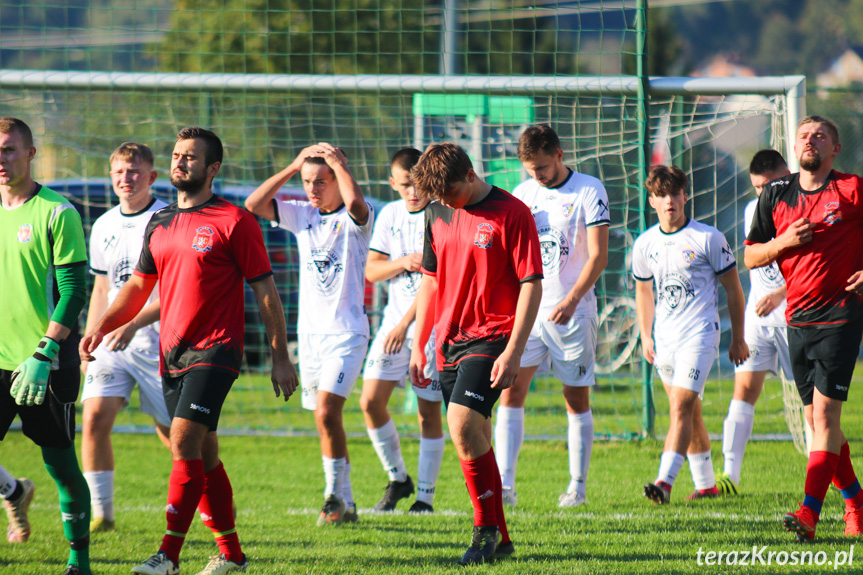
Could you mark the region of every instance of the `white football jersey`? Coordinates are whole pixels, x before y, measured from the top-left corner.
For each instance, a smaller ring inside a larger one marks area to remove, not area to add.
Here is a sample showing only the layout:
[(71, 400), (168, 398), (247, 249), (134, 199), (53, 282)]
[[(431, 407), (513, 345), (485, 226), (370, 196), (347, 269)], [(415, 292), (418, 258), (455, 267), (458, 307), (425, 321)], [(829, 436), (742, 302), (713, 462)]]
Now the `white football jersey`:
[[(376, 220), (370, 246), (370, 250), (389, 256), (390, 261), (415, 253), (422, 254), (425, 228), (425, 209), (415, 212), (409, 212), (403, 199), (387, 204), (381, 211)], [(388, 299), (383, 314), (381, 329), (391, 329), (400, 322), (414, 301), (422, 279), (422, 272), (403, 272), (389, 280)], [(405, 337), (413, 338), (415, 324), (412, 323)]]
[[(133, 214), (123, 214), (119, 205), (102, 214), (92, 225), (90, 240), (90, 268), (93, 275), (106, 275), (109, 281), (108, 304), (112, 304), (119, 291), (132, 275), (140, 256), (147, 226), (153, 214), (168, 204), (154, 197), (152, 202), (143, 211)], [(129, 345), (134, 348), (145, 350), (159, 350), (159, 323), (155, 322), (138, 330)], [(147, 306), (158, 297), (158, 287), (155, 287), (147, 301)]]
[[(608, 196), (603, 184), (594, 177), (572, 171), (566, 181), (556, 189), (544, 188), (532, 178), (515, 187), (513, 195), (521, 200), (531, 209), (538, 231), (543, 262), (542, 299), (537, 318), (546, 319), (555, 307), (564, 299), (578, 279), (588, 257), (586, 233), (587, 227), (610, 224)], [(597, 313), (596, 293), (593, 287), (579, 303), (574, 315), (578, 317), (595, 317)]]
[[(785, 315), (786, 309), (786, 303), (785, 299), (768, 315), (762, 317), (755, 314), (755, 304), (765, 296), (786, 285), (785, 281), (775, 260), (770, 265), (750, 270), (749, 276), (750, 280), (750, 291), (746, 306), (745, 322), (774, 327), (787, 326)], [(751, 227), (758, 201), (756, 197), (747, 205), (744, 212), (744, 223), (747, 234)]]
[(373, 207), (368, 203), (369, 219), (364, 225), (358, 225), (351, 217), (344, 205), (333, 213), (323, 214), (307, 202), (274, 200), (277, 211), (277, 225), (295, 234), (300, 256), (300, 281), (298, 334), (357, 334), (369, 337), (369, 324), (364, 304), (365, 279), (364, 272), (375, 216)]
[(718, 305), (719, 277), (736, 267), (734, 255), (724, 235), (713, 227), (690, 219), (681, 230), (671, 234), (663, 233), (657, 223), (637, 238), (634, 245), (632, 263), (634, 277), (639, 281), (653, 281), (656, 292), (655, 317), (653, 335), (657, 350), (699, 347), (714, 347), (718, 345), (720, 332)]

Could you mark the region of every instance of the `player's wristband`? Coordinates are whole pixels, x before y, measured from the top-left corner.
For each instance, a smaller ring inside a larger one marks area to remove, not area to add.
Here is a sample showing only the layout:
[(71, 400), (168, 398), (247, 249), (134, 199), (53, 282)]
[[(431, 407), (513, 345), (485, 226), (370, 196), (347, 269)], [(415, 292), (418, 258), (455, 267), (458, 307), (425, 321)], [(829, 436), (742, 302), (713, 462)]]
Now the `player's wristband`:
[(45, 336), (40, 341), (33, 355), (34, 358), (40, 361), (46, 361), (52, 363), (60, 348), (60, 344), (52, 338)]

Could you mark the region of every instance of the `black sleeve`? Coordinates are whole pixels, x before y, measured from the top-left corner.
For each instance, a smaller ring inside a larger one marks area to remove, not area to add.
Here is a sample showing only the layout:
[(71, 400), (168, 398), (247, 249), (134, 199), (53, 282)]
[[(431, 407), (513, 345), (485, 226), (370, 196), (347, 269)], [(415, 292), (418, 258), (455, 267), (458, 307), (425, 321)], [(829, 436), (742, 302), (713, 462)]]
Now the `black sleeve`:
[(151, 220), (147, 227), (140, 257), (135, 271), (144, 276), (157, 276), (158, 272), (149, 244), (154, 230), (156, 226), (155, 215)]
[(746, 238), (746, 243), (751, 244), (760, 244), (768, 242), (776, 236), (776, 229), (772, 211), (774, 205), (776, 188), (770, 188), (764, 190), (758, 200), (751, 227)]
[(425, 230), (423, 242), (423, 249), (422, 268), (426, 271), (432, 274), (436, 274), (437, 270), (437, 257), (433, 248), (432, 225), (434, 218), (432, 209), (426, 209), (425, 216)]

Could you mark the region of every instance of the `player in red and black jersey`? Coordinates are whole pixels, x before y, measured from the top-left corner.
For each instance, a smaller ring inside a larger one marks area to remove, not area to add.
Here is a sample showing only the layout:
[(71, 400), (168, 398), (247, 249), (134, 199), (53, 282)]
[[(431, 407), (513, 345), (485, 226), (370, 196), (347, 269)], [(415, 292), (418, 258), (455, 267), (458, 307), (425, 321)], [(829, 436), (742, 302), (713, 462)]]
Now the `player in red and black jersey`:
[(744, 260), (748, 268), (761, 267), (777, 261), (787, 284), (787, 302), (788, 340), (794, 377), (804, 405), (805, 415), (814, 433), (807, 469), (804, 502), (798, 511), (786, 514), (783, 521), (787, 530), (794, 531), (800, 540), (813, 539), (824, 499), (831, 481), (841, 490), (846, 501), (845, 535), (863, 535), (863, 492), (853, 470), (848, 444), (840, 426), (841, 405), (846, 401), (863, 331), (863, 223), (863, 178), (836, 172), (831, 167), (841, 148), (836, 126), (829, 120), (820, 116), (810, 116), (799, 122), (794, 149), (800, 163), (801, 172), (770, 182), (762, 193), (746, 243)]
[(522, 354), (541, 299), (542, 262), (538, 234), (529, 208), (523, 202), (478, 178), (465, 151), (452, 143), (429, 146), (410, 173), (419, 194), (440, 200), (427, 207), (422, 268), (423, 276), (417, 297), (417, 319), (410, 368), (413, 385), (420, 385), (425, 361), (424, 349), (434, 323), (437, 349), (437, 363), (451, 437), (456, 448), (475, 511), (472, 544), (459, 562), (463, 565), (488, 562), (513, 552), (503, 512), (501, 480), (491, 445), (491, 412), (502, 391), (514, 384)]
[(81, 355), (88, 360), (105, 334), (128, 322), (140, 311), (158, 280), (161, 305), (160, 359), (164, 396), (172, 418), (170, 439), (174, 463), (169, 483), (166, 532), (160, 550), (131, 572), (147, 575), (169, 575), (179, 573), (179, 553), (197, 507), (216, 537), (221, 554), (211, 560), (208, 572), (244, 571), (248, 562), (241, 550), (233, 519), (231, 484), (219, 458), (216, 431), (221, 407), (239, 371), (243, 351), (244, 321), (243, 280), (249, 282), (257, 298), (273, 356), (272, 381), (277, 398), (283, 392), (286, 401), (298, 384), (296, 372), (288, 357), (284, 316), (269, 264), (260, 228), (252, 215), (213, 195), (212, 183), (222, 163), (222, 143), (211, 131), (194, 127), (181, 130), (172, 155), (171, 182), (178, 190), (178, 202), (155, 214), (148, 225), (140, 260), (132, 277), (120, 291), (111, 307), (81, 343)]

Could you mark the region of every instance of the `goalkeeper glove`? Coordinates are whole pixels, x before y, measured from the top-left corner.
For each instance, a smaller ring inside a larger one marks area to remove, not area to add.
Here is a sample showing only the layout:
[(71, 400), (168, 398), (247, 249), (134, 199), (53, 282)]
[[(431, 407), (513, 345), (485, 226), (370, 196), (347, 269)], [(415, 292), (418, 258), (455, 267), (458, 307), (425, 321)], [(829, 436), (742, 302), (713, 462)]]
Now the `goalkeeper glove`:
[(42, 338), (33, 355), (20, 364), (11, 376), (11, 387), (10, 392), (18, 405), (41, 405), (44, 401), (52, 362), (60, 348), (59, 343), (47, 336)]

